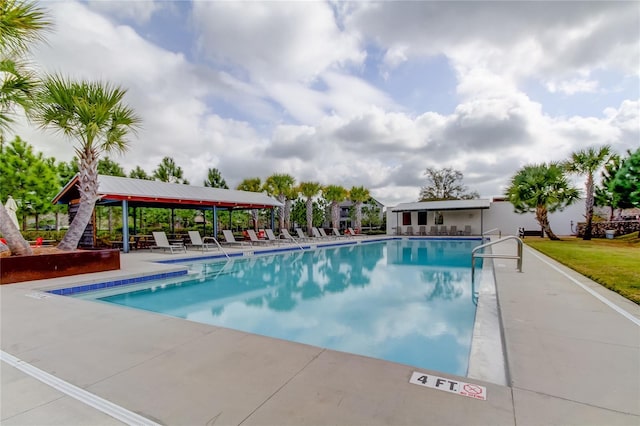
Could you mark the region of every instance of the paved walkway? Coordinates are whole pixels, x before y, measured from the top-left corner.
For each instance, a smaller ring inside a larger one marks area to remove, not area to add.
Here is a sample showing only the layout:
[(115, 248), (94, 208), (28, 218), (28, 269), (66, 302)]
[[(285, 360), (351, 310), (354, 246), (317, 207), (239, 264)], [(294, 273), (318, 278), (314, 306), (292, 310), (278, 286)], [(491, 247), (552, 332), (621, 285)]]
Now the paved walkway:
[[(524, 273), (515, 273), (513, 261), (494, 261), (507, 356), (509, 387), (436, 373), (452, 380), (466, 380), (488, 387), (486, 402), (410, 384), (413, 367), (167, 317), (157, 314), (59, 296), (40, 297), (39, 289), (72, 285), (88, 279), (75, 277), (0, 286), (1, 322), (1, 349), (5, 354), (64, 381), (153, 422), (170, 425), (330, 424), (449, 425), (640, 424), (640, 326), (585, 291), (577, 281), (639, 320), (640, 307), (525, 248)], [(104, 425), (136, 422), (117, 419), (86, 404), (86, 395), (69, 396), (64, 390), (47, 385), (6, 362), (1, 363), (0, 419), (3, 425)], [(150, 263), (146, 260), (179, 257), (154, 253), (132, 253), (122, 256), (123, 269), (115, 274), (126, 276), (180, 267)], [(114, 273), (91, 274), (95, 282)]]

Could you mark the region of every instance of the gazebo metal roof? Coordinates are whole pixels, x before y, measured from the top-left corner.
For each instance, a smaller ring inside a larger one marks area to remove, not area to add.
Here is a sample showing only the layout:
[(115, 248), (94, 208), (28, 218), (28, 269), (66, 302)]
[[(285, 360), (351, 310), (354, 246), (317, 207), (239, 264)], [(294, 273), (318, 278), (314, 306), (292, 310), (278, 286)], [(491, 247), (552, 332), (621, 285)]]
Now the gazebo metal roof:
[[(211, 206), (234, 209), (255, 209), (279, 207), (283, 204), (266, 194), (253, 192), (168, 183), (156, 181), (104, 175), (98, 175), (99, 186), (98, 193), (100, 200), (96, 203), (101, 205), (116, 204), (127, 201), (129, 206), (136, 207), (178, 208), (193, 209)], [(80, 197), (76, 184), (79, 178), (78, 174), (53, 198), (53, 203), (67, 203)]]

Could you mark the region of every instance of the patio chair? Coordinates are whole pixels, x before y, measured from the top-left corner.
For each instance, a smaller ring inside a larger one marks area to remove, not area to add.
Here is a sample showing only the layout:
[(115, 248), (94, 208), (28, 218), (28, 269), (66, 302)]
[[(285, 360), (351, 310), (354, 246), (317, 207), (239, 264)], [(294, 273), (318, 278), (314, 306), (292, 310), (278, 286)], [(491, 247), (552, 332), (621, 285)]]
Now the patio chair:
[(296, 228), (296, 232), (298, 236), (298, 240), (301, 241), (308, 241), (312, 240), (312, 237), (305, 235), (303, 230), (300, 228)]
[[(201, 238), (199, 231), (187, 231), (191, 242), (187, 245), (190, 247), (198, 248), (204, 251), (211, 249), (218, 249), (218, 245), (215, 243), (215, 238), (211, 237), (207, 237)], [(214, 241), (213, 243), (206, 242), (208, 241)]]
[(182, 244), (174, 243), (176, 244), (170, 244), (167, 237), (166, 233), (161, 231), (153, 232), (153, 237), (155, 242), (155, 246), (150, 246), (150, 250), (152, 251), (156, 249), (170, 250), (172, 254), (175, 252), (186, 252), (186, 247)]
[(471, 226), (469, 225), (465, 225), (464, 234), (466, 236), (470, 236), (471, 234)]
[(253, 229), (249, 229), (246, 231), (249, 237), (251, 245), (255, 244), (260, 245), (271, 244), (271, 242), (266, 240), (262, 240), (258, 238), (254, 230)]
[(323, 239), (333, 239), (337, 238), (335, 236), (326, 234), (324, 228), (317, 228), (320, 235)]
[(347, 233), (343, 234), (340, 234), (339, 230), (336, 228), (332, 228), (333, 236), (335, 236), (337, 238), (348, 238), (352, 237)]
[(348, 227), (349, 234), (353, 236), (363, 237), (364, 235), (357, 233), (356, 233), (352, 227)]
[(285, 240), (276, 237), (272, 229), (268, 228), (265, 231), (267, 238), (268, 241), (274, 244), (282, 244), (286, 243)]
[(231, 230), (223, 230), (223, 236), (225, 240), (224, 244), (234, 245), (238, 245), (242, 246), (251, 245), (249, 242), (243, 241), (237, 241), (234, 236)]
[(449, 235), (452, 236), (457, 235), (457, 226), (455, 225), (451, 225), (450, 228)]
[(434, 225), (430, 227), (430, 230), (429, 235), (438, 235), (438, 227), (435, 225)]
[[(287, 229), (283, 229), (281, 230), (281, 234), (284, 238), (284, 242), (288, 240), (292, 242), (297, 243), (307, 240), (306, 236), (300, 237), (295, 237), (291, 235)], [(303, 231), (299, 228), (296, 228), (296, 231), (300, 231), (298, 234)]]
[(419, 232), (417, 233), (421, 236), (425, 236), (426, 234), (426, 226), (423, 225), (419, 227)]
[(445, 225), (442, 225), (440, 226), (439, 235), (448, 235), (447, 227)]
[(405, 235), (412, 236), (413, 234), (413, 230), (412, 226), (407, 226), (406, 228)]

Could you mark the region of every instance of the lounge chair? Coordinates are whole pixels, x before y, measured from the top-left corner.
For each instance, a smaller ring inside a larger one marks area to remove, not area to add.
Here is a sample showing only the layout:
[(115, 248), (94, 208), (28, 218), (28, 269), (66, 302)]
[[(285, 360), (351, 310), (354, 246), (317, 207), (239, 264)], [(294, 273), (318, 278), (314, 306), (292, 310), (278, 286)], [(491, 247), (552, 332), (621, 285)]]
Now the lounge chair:
[(434, 225), (430, 227), (430, 230), (429, 235), (438, 235), (438, 227)]
[(274, 244), (281, 244), (286, 243), (286, 241), (278, 238), (274, 234), (272, 229), (269, 228), (265, 230), (265, 231), (267, 238), (268, 241)]
[(168, 240), (167, 236), (165, 232), (160, 232), (156, 231), (158, 232), (153, 232), (153, 237), (155, 242), (155, 246), (150, 246), (150, 250), (152, 251), (156, 249), (170, 250), (172, 254), (175, 252), (186, 252), (186, 247), (182, 244), (170, 244)]
[(363, 237), (364, 235), (357, 233), (356, 233), (352, 227), (348, 227), (349, 234), (353, 236)]
[(452, 236), (457, 235), (457, 227), (456, 225), (452, 225), (450, 228), (449, 235)]
[[(207, 237), (201, 238), (199, 231), (188, 231), (188, 233), (191, 243), (187, 245), (190, 247), (199, 248), (204, 251), (211, 249), (218, 249), (218, 245), (215, 242), (215, 238), (211, 237)], [(214, 241), (212, 242), (206, 242), (208, 241)]]
[(440, 226), (439, 235), (448, 235), (447, 227), (445, 225), (442, 225)]
[(318, 228), (318, 231), (321, 237), (325, 239), (334, 239), (337, 238), (333, 235), (329, 235), (325, 232), (324, 228)]
[(423, 225), (419, 227), (419, 232), (417, 233), (421, 236), (425, 236), (426, 234), (426, 226)]
[(413, 234), (413, 230), (412, 226), (407, 226), (406, 228), (405, 235), (412, 236)]
[(304, 231), (300, 228), (296, 228), (296, 232), (298, 236), (298, 240), (301, 241), (308, 241), (312, 240), (312, 238), (304, 234)]
[(266, 240), (262, 240), (258, 238), (254, 230), (253, 229), (249, 229), (246, 231), (249, 237), (251, 245), (255, 244), (260, 245), (271, 244), (271, 242)]
[(471, 234), (471, 226), (469, 225), (465, 225), (464, 234), (466, 236), (470, 236)]
[[(283, 229), (282, 228), (281, 233), (284, 238), (284, 242), (288, 240), (297, 243), (308, 240), (307, 239), (305, 235), (303, 238), (297, 237), (292, 236), (287, 229)], [(297, 228), (296, 231), (298, 231), (302, 232), (300, 228)]]
[(223, 236), (225, 240), (224, 244), (235, 245), (241, 245), (239, 246), (252, 245), (248, 242), (242, 241), (237, 241), (234, 236), (231, 230), (223, 230)]
[(335, 236), (337, 238), (348, 238), (352, 237), (350, 235), (346, 233), (344, 234), (340, 234), (339, 230), (336, 228), (332, 228), (333, 236)]
[(326, 233), (324, 238), (320, 233), (318, 228), (314, 227), (312, 227), (312, 230), (313, 238), (320, 240), (321, 239), (327, 239)]

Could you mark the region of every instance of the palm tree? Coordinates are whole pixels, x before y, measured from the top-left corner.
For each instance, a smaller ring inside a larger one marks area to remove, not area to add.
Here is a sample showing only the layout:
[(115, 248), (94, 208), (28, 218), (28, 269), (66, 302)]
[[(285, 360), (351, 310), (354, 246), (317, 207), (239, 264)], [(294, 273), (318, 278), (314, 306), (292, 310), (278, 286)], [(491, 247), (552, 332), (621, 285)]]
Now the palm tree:
[(313, 226), (313, 202), (312, 198), (318, 194), (322, 189), (322, 185), (317, 182), (306, 181), (308, 182), (301, 182), (297, 190), (305, 197), (306, 211), (307, 235), (312, 235), (311, 230)]
[(560, 210), (576, 201), (579, 197), (579, 191), (569, 183), (560, 164), (551, 162), (549, 165), (545, 164), (528, 165), (519, 170), (512, 178), (509, 186), (504, 193), (514, 206), (516, 213), (524, 214), (530, 212), (535, 212), (536, 219), (551, 240), (560, 239), (552, 232), (548, 218), (548, 214)]
[(108, 83), (82, 81), (76, 82), (57, 75), (46, 78), (38, 95), (38, 106), (33, 115), (34, 122), (44, 129), (48, 128), (60, 132), (79, 143), (75, 150), (80, 162), (78, 186), (80, 197), (78, 210), (66, 234), (58, 246), (62, 250), (71, 250), (76, 249), (84, 231), (90, 221), (97, 198), (98, 184), (98, 163), (101, 153), (115, 151), (124, 152), (127, 147), (126, 135), (138, 127), (140, 120), (131, 108), (124, 104), (123, 100), (126, 90)]
[(594, 175), (602, 166), (608, 162), (612, 154), (610, 146), (606, 145), (599, 148), (590, 148), (572, 153), (571, 160), (564, 163), (564, 167), (571, 173), (588, 176), (585, 183), (586, 190), (585, 211), (585, 216), (586, 222), (583, 240), (590, 240), (592, 236), (592, 225), (594, 205), (594, 194), (595, 190), (594, 179)]
[(332, 227), (339, 228), (339, 221), (340, 217), (339, 204), (346, 199), (349, 195), (348, 191), (344, 187), (336, 185), (327, 185), (323, 190), (323, 196), (330, 204), (331, 211)]
[[(3, 146), (4, 130), (8, 129), (13, 120), (11, 116), (15, 108), (19, 106), (28, 111), (33, 103), (33, 95), (38, 83), (34, 73), (30, 71), (23, 58), (31, 43), (42, 39), (44, 33), (51, 25), (43, 10), (34, 3), (16, 0), (1, 0), (0, 5), (0, 150)], [(32, 251), (29, 245), (11, 219), (4, 205), (0, 201), (0, 231), (7, 242), (8, 247), (13, 255), (31, 255)]]
[(277, 174), (277, 173), (268, 177), (265, 181), (264, 188), (270, 195), (275, 196), (282, 205), (279, 209), (279, 229), (281, 230), (285, 228), (285, 218), (287, 214), (285, 211), (287, 198), (295, 184), (295, 178), (287, 174)]
[(355, 206), (355, 227), (357, 232), (361, 232), (362, 214), (362, 206), (364, 202), (370, 199), (370, 191), (362, 186), (358, 187), (352, 187), (349, 193), (349, 198), (354, 202)]
[(0, 74), (1, 78), (0, 89), (0, 139), (4, 129), (8, 128), (13, 121), (11, 114), (16, 106), (20, 106), (27, 111), (33, 105), (33, 96), (38, 83), (35, 73), (29, 69), (24, 57), (31, 43), (42, 40), (43, 34), (51, 25), (45, 15), (43, 10), (34, 3), (15, 0), (2, 0), (0, 4)]
[[(262, 192), (262, 185), (261, 180), (258, 176), (254, 178), (244, 178), (236, 188), (238, 190), (253, 192)], [(251, 214), (254, 230), (258, 230), (259, 222), (259, 213), (258, 209), (252, 209)]]

